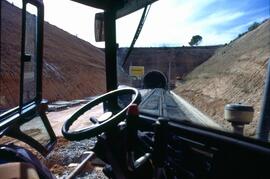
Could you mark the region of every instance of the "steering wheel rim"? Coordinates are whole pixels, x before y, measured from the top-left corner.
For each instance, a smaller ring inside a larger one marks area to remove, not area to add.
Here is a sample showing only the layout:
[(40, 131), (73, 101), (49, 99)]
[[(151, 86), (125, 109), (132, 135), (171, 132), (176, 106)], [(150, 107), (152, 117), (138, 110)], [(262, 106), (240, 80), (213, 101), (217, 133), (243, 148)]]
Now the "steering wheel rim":
[[(127, 109), (135, 102), (140, 98), (139, 93), (137, 89), (133, 88), (122, 88), (124, 89), (120, 89), (114, 90), (100, 96), (84, 105), (83, 107), (78, 110), (68, 119), (67, 119), (63, 125), (62, 129), (62, 133), (65, 138), (69, 140), (80, 140), (90, 138), (96, 136), (101, 133), (105, 131), (112, 126), (117, 125), (123, 118), (126, 113)], [(89, 128), (85, 128), (77, 131), (69, 132), (69, 129), (76, 120), (83, 114), (95, 106), (114, 97), (115, 96), (120, 95), (124, 95), (127, 94), (135, 95), (129, 104), (116, 114), (115, 114), (103, 123), (91, 125)]]

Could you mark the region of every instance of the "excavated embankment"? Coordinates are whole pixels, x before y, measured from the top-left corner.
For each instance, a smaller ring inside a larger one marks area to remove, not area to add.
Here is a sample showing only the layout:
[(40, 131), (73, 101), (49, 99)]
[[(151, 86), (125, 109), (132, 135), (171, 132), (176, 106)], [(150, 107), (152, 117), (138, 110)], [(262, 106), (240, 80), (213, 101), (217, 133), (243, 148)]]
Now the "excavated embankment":
[(220, 49), (207, 61), (199, 66), (187, 76), (184, 83), (178, 83), (178, 86), (175, 92), (185, 98), (195, 106), (211, 117), (222, 126), (227, 129), (231, 129), (230, 124), (223, 119), (224, 111), (224, 105), (228, 103), (236, 103), (241, 102), (254, 106), (255, 111), (255, 115), (252, 123), (246, 127), (246, 134), (250, 136), (254, 135), (260, 112), (261, 106), (261, 102), (268, 60), (270, 56), (270, 21), (269, 19), (258, 27)]

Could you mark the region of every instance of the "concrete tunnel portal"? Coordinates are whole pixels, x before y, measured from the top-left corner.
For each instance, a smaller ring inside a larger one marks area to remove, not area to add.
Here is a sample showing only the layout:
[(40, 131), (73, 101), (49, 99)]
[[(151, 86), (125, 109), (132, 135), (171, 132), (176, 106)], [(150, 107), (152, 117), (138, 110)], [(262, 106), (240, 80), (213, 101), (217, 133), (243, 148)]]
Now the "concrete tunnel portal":
[(168, 85), (167, 83), (168, 81), (166, 75), (159, 71), (151, 71), (149, 72), (144, 76), (143, 80), (143, 84), (144, 88), (148, 89), (161, 88), (166, 89)]

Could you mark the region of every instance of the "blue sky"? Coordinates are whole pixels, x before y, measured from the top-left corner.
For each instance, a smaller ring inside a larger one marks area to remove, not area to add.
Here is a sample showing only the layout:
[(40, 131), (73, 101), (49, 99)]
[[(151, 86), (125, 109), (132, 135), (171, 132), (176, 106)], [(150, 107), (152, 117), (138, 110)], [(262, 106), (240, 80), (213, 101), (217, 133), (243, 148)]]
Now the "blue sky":
[(200, 12), (190, 19), (192, 21), (199, 21), (203, 19), (207, 19), (213, 16), (218, 15), (222, 16), (221, 19), (224, 18), (232, 18), (224, 23), (222, 23), (212, 24), (214, 25), (209, 27), (214, 29), (218, 32), (223, 33), (224, 29), (230, 30), (234, 30), (235, 29), (240, 28), (240, 30), (246, 30), (250, 23), (255, 22), (255, 21), (260, 22), (266, 18), (269, 17), (269, 1), (267, 0), (247, 0), (243, 1), (239, 0), (232, 1), (229, 3), (224, 0), (220, 0), (214, 2), (200, 11)]
[[(269, 17), (269, 0), (192, 0), (186, 1), (182, 0), (161, 0), (153, 4), (143, 30), (136, 46), (143, 46), (147, 44), (150, 46), (178, 46), (187, 45), (193, 35), (201, 35), (203, 38), (201, 45), (211, 45), (228, 43), (230, 41), (246, 30), (255, 21), (260, 22)], [(125, 43), (124, 39), (121, 35), (126, 30), (131, 28), (129, 27), (125, 27), (125, 24), (131, 24), (127, 22), (136, 22), (135, 14), (134, 17), (126, 17), (126, 20), (118, 20), (121, 21), (119, 30), (121, 31), (118, 36), (122, 37), (121, 41)]]
[[(260, 22), (269, 17), (269, 0), (159, 0), (153, 4), (151, 8), (141, 34), (135, 46), (184, 46), (188, 46), (188, 43), (193, 35), (201, 35), (203, 38), (201, 45), (212, 45), (228, 43), (229, 42), (243, 32), (254, 22)], [(45, 20), (99, 47), (103, 47), (105, 43), (96, 43), (94, 39), (94, 14), (101, 11), (91, 8), (66, 0), (43, 0), (45, 5)], [(117, 41), (120, 46), (129, 46), (131, 42), (139, 21), (142, 11), (141, 10), (118, 20), (117, 21)], [(8, 0), (17, 2), (21, 0)]]

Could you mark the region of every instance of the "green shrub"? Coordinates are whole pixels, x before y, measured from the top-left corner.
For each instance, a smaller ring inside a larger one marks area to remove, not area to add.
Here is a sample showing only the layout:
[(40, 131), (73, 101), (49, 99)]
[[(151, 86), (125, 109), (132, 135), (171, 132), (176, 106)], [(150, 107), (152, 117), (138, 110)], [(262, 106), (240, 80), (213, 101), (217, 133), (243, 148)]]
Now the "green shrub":
[(253, 24), (248, 27), (248, 31), (251, 31), (257, 28), (260, 24), (261, 23), (255, 22)]

